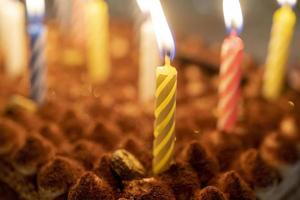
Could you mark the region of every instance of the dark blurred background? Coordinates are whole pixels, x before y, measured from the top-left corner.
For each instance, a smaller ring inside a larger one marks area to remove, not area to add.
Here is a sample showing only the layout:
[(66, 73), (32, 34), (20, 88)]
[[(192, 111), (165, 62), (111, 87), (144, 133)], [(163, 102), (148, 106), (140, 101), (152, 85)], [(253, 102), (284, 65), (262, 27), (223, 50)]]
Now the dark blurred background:
[[(222, 0), (161, 0), (168, 20), (173, 32), (177, 35), (183, 35), (192, 34), (197, 35), (210, 44), (220, 43), (224, 39), (226, 32), (223, 17), (222, 4)], [(273, 14), (278, 7), (277, 0), (240, 0), (242, 6), (244, 18), (244, 29), (241, 35), (245, 42), (246, 50), (261, 62), (264, 62), (267, 51), (272, 21)], [(111, 10), (112, 19), (119, 19), (133, 21), (140, 16), (135, 0), (107, 0)], [(290, 60), (291, 63), (299, 62), (300, 38), (300, 31), (299, 22), (297, 22), (296, 29), (292, 45)], [(298, 4), (295, 11), (299, 17), (300, 4)]]

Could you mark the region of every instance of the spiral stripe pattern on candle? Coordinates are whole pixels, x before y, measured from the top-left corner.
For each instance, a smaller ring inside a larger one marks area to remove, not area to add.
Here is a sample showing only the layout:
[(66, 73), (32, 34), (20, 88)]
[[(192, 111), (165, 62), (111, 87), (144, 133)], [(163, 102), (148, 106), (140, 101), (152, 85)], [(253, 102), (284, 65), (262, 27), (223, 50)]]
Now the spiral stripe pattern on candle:
[(45, 36), (43, 31), (42, 30), (39, 34), (33, 35), (31, 37), (31, 44), (32, 52), (30, 60), (30, 80), (31, 86), (30, 95), (31, 99), (40, 104), (41, 103), (43, 102), (45, 95), (46, 88), (45, 79), (45, 70), (46, 72), (44, 52), (45, 48), (45, 40), (44, 36)]
[(231, 37), (226, 39), (223, 45), (221, 58), (222, 62), (220, 70), (219, 100), (218, 111), (219, 116), (218, 121), (218, 126), (219, 130), (226, 131), (230, 130), (234, 125), (237, 119), (238, 113), (238, 109), (240, 97), (241, 64), (242, 59), (243, 55), (243, 45), (241, 40), (237, 37)]
[(155, 119), (156, 117), (154, 135), (155, 139), (154, 141), (153, 156), (154, 154), (153, 163), (153, 172), (156, 174), (160, 173), (168, 169), (172, 162), (175, 143), (175, 121), (176, 97), (177, 75), (163, 75), (161, 74), (157, 76), (156, 99)]

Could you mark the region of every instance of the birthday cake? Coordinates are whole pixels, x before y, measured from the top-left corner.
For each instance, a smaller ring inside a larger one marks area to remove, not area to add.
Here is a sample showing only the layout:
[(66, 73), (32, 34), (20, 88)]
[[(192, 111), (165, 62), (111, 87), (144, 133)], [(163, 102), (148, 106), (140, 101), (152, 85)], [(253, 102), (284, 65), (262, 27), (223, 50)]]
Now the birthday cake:
[[(267, 200), (294, 200), (300, 198), (300, 166), (299, 162), (300, 140), (299, 124), (300, 120), (300, 98), (297, 77), (291, 77), (283, 95), (278, 100), (270, 102), (261, 97), (262, 69), (248, 56), (244, 59), (243, 66), (242, 93), (242, 106), (238, 121), (234, 129), (229, 132), (216, 131), (217, 117), (216, 110), (218, 99), (218, 85), (219, 49), (206, 46), (199, 40), (188, 38), (178, 39), (178, 51), (174, 62), (178, 72), (177, 108), (176, 113), (176, 143), (174, 153), (174, 161), (168, 170), (158, 175), (152, 174), (153, 122), (153, 102), (143, 103), (138, 102), (137, 86), (138, 82), (138, 52), (131, 27), (125, 24), (117, 23), (112, 26), (111, 40), (112, 70), (110, 77), (106, 83), (99, 85), (91, 83), (84, 67), (63, 67), (60, 62), (49, 62), (47, 82), (48, 88), (46, 101), (38, 108), (28, 100), (14, 94), (28, 96), (27, 75), (16, 80), (12, 79), (1, 72), (0, 97), (0, 195), (3, 200), (21, 199), (26, 200), (51, 199), (60, 200), (128, 200), (132, 199), (141, 200), (252, 200), (258, 199)], [(60, 51), (53, 54), (60, 55)]]

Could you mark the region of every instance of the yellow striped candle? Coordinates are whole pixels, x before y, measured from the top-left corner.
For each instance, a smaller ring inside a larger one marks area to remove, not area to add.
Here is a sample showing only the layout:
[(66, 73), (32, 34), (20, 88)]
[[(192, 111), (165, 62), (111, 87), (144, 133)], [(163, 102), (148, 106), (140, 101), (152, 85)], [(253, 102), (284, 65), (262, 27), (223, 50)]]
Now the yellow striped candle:
[(156, 68), (156, 74), (155, 106), (155, 121), (154, 132), (153, 155), (152, 169), (154, 174), (159, 174), (169, 169), (173, 161), (173, 157), (175, 142), (175, 117), (176, 103), (177, 71), (171, 64), (171, 59), (173, 59), (175, 55), (175, 44), (161, 5), (160, 0), (150, 0), (152, 1), (144, 0), (147, 1), (154, 30), (159, 48), (165, 59), (165, 65)]
[(279, 97), (283, 88), (286, 72), (286, 64), (288, 59), (289, 49), (293, 34), (296, 21), (296, 15), (292, 9), (292, 4), (297, 2), (294, 0), (281, 0), (280, 3), (282, 3), (282, 7), (276, 11), (273, 17), (273, 24), (271, 36), (271, 40), (269, 46), (269, 53), (266, 61), (264, 81), (263, 88), (263, 96), (267, 99), (271, 100), (275, 99)]
[(166, 61), (164, 66), (158, 67), (156, 71), (156, 91), (155, 96), (156, 100), (155, 115), (155, 128), (154, 133), (155, 141), (154, 139), (153, 157), (154, 155), (153, 164), (153, 170), (154, 174), (158, 174), (168, 169), (173, 161), (173, 156), (175, 141), (175, 121), (176, 99), (177, 75), (177, 71), (174, 67), (170, 65), (170, 58), (166, 56)]
[(110, 67), (109, 44), (109, 19), (108, 8), (107, 3), (103, 0), (91, 0), (86, 3), (86, 16), (87, 38), (87, 62), (89, 74), (92, 81), (97, 83), (106, 81), (110, 73)]

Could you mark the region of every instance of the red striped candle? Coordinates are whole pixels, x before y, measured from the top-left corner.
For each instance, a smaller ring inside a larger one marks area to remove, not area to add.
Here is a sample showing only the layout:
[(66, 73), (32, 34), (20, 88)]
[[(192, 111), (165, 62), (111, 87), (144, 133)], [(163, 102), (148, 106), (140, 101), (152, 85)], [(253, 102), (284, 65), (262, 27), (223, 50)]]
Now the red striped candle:
[(219, 90), (219, 94), (218, 115), (219, 113), (218, 126), (219, 130), (225, 131), (229, 131), (234, 125), (237, 119), (238, 114), (238, 110), (240, 98), (240, 88), (241, 72), (242, 72), (241, 68), (241, 64), (243, 57), (243, 51), (244, 47), (243, 42), (237, 35), (234, 30), (229, 37), (225, 39), (222, 48), (221, 57), (220, 80)]
[(243, 18), (239, 0), (223, 0), (223, 4), (224, 16), (226, 27), (230, 30), (230, 34), (224, 41), (221, 52), (220, 82), (219, 87), (218, 122), (218, 129), (222, 131), (230, 131), (234, 126), (238, 116), (238, 110), (240, 98), (240, 87), (241, 75), (242, 71), (241, 68), (241, 64), (243, 57), (243, 52), (244, 46), (243, 41), (239, 38), (237, 33), (241, 29), (243, 22)]

